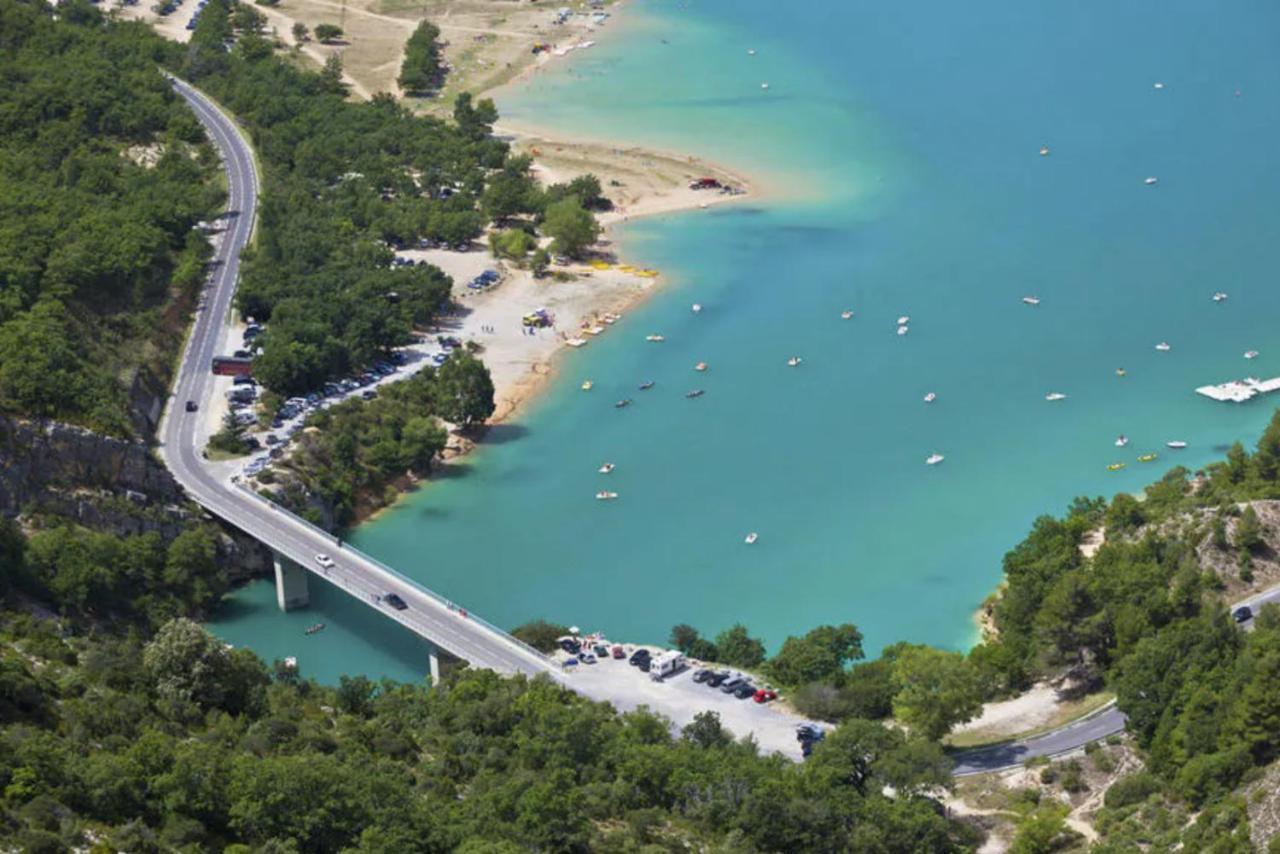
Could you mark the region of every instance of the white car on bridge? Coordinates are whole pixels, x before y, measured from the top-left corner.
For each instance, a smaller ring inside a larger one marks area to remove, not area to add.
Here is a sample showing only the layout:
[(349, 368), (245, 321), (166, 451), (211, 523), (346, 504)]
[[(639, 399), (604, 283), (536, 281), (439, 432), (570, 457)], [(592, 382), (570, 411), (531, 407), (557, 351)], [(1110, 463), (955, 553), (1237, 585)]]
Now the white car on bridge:
[(334, 562), (329, 555), (321, 553), (316, 555), (315, 558), (316, 562), (322, 567), (326, 569), (330, 569), (334, 567)]

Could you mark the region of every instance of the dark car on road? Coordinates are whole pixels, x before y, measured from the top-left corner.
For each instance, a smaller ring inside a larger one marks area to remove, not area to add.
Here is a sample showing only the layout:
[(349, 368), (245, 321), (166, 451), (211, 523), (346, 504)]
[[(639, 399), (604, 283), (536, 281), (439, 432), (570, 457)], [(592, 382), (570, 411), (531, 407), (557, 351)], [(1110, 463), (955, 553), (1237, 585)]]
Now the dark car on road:
[(720, 687), (732, 675), (727, 671), (712, 672), (705, 680), (705, 684), (710, 687), (715, 688)]
[(384, 596), (386, 603), (397, 610), (405, 611), (408, 607), (404, 600), (395, 593), (389, 593)]
[(1252, 619), (1254, 615), (1251, 607), (1246, 605), (1236, 608), (1231, 614), (1236, 623), (1242, 623)]
[(186, 412), (196, 412), (198, 409), (198, 405), (196, 401), (192, 400), (188, 400), (185, 405)]

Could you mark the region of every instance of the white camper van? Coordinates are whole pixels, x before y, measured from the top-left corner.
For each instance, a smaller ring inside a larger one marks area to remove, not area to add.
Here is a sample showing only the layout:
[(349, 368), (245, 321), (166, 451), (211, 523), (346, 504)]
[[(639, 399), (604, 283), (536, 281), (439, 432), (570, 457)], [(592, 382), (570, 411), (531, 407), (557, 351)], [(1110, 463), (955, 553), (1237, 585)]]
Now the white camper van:
[(687, 667), (687, 662), (683, 654), (677, 651), (669, 651), (662, 654), (652, 660), (649, 673), (651, 678), (655, 681), (661, 681), (668, 676), (676, 674)]

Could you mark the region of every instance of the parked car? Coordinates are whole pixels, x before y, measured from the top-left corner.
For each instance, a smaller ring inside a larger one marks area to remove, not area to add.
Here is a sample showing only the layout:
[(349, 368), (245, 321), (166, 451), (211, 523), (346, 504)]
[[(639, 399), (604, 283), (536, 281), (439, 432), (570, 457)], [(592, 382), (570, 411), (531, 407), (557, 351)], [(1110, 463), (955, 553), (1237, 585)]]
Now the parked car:
[(370, 389), (363, 392), (361, 396), (363, 400), (367, 401), (372, 400), (377, 396), (377, 391)]
[(566, 637), (559, 639), (558, 643), (561, 649), (571, 654), (575, 655), (581, 651), (581, 644), (575, 639)]
[(725, 682), (720, 686), (719, 690), (723, 693), (729, 694), (734, 692), (737, 688), (744, 684), (749, 684), (744, 676), (738, 675)]
[(714, 673), (709, 669), (704, 668), (695, 671), (692, 675), (692, 680), (697, 683), (703, 683)]
[(1242, 623), (1252, 619), (1254, 615), (1250, 606), (1245, 605), (1237, 608), (1232, 612), (1233, 619), (1238, 623)]
[(389, 593), (384, 596), (384, 601), (397, 610), (405, 611), (408, 607), (404, 600), (395, 593)]
[(719, 671), (711, 674), (704, 680), (704, 684), (710, 687), (717, 688), (721, 686), (724, 682), (730, 678), (732, 674), (728, 671)]
[(647, 649), (639, 648), (633, 652), (629, 659), (629, 664), (636, 665), (641, 658), (648, 659), (651, 654)]
[(193, 400), (187, 400), (185, 406), (186, 412), (196, 412), (198, 409), (198, 403)]
[(621, 645), (614, 645), (611, 650), (612, 658), (620, 660), (625, 658), (625, 651)]
[(321, 552), (314, 557), (317, 564), (326, 569), (330, 569), (334, 567), (334, 562), (330, 556)]
[(585, 664), (593, 664), (597, 663), (597, 659), (595, 655), (587, 651), (580, 656), (580, 661)]
[(240, 386), (244, 385), (251, 386), (256, 385), (255, 381), (251, 376), (245, 375), (238, 375), (233, 378), (233, 386)]
[(754, 702), (762, 704), (777, 699), (777, 692), (771, 688), (765, 687), (756, 691), (753, 697)]
[(755, 686), (749, 682), (745, 682), (736, 688), (732, 693), (735, 698), (742, 700), (749, 697), (753, 697), (757, 690)]

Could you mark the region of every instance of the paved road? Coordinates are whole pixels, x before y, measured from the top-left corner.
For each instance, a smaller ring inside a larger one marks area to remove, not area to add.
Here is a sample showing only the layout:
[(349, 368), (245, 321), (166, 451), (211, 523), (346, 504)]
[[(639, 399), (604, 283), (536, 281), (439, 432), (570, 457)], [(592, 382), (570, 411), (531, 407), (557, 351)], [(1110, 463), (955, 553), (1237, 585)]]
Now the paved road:
[[(210, 366), (230, 314), (238, 275), (240, 253), (252, 236), (258, 201), (258, 178), (249, 143), (236, 124), (199, 91), (175, 79), (172, 86), (190, 105), (223, 158), (228, 180), (228, 208), (225, 231), (216, 249), (205, 309), (197, 315), (160, 431), (162, 459), (193, 500), (311, 572), (336, 585), (450, 653), (475, 665), (502, 673), (549, 673), (561, 679), (558, 668), (542, 655), (454, 607), (416, 583), (346, 547), (340, 547), (333, 537), (213, 473), (200, 453), (200, 413), (186, 413), (187, 400), (206, 408), (215, 389)], [(394, 591), (410, 606), (400, 612), (382, 603), (379, 597)], [(325, 573), (314, 559), (320, 553), (331, 555), (336, 565)]]

